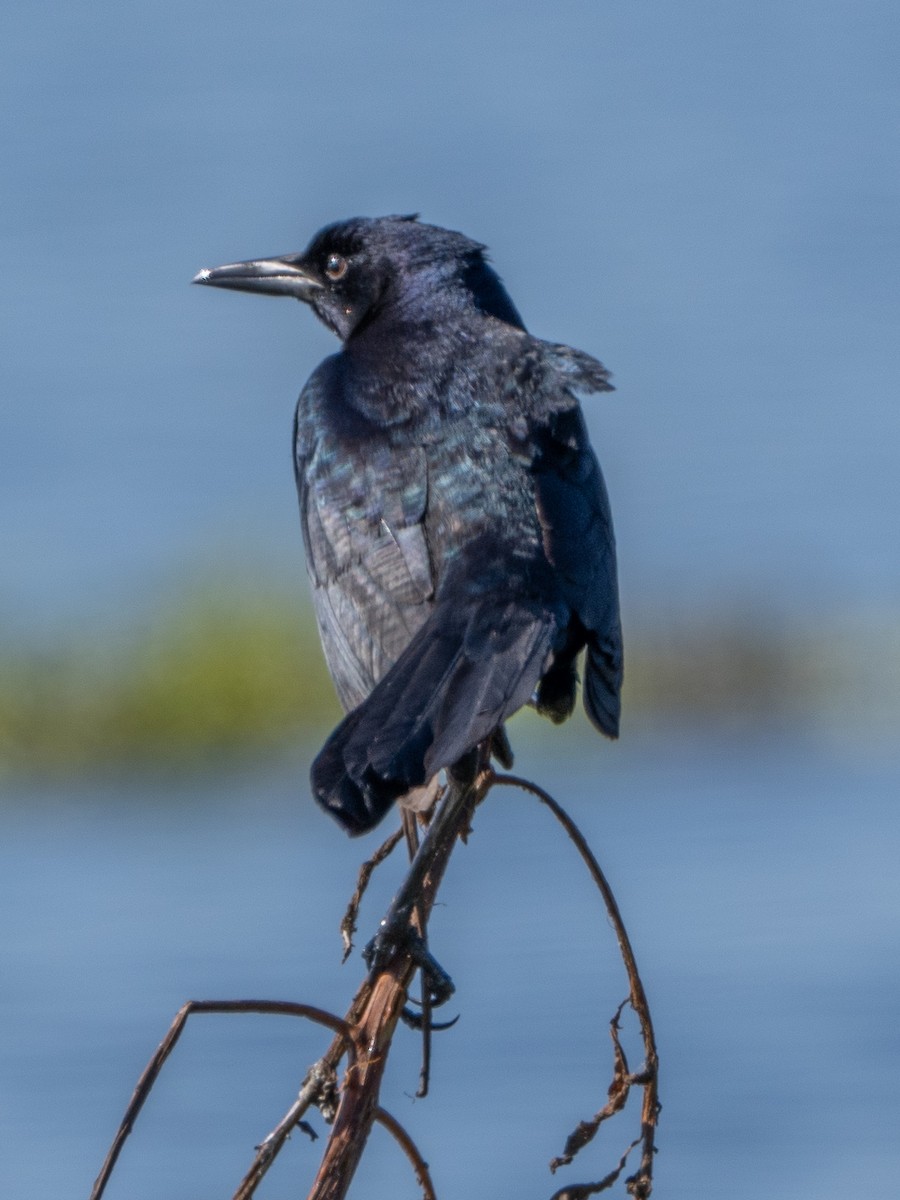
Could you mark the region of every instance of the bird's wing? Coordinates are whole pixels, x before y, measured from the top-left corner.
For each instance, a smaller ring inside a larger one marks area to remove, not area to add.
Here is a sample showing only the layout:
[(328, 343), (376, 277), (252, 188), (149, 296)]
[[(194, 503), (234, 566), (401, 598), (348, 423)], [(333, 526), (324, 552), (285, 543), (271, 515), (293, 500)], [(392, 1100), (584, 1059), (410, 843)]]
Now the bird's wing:
[(353, 834), (372, 828), (396, 799), (456, 762), (495, 731), (530, 698), (565, 627), (566, 606), (542, 600), (545, 588), (533, 588), (530, 567), (517, 563), (499, 538), (484, 537), (469, 543), (452, 562), (429, 617), (391, 671), (379, 683), (367, 701), (350, 713), (332, 734), (311, 768), (316, 798)]
[(308, 567), (323, 648), (340, 700), (347, 710), (357, 707), (401, 654), (430, 612), (433, 592), (432, 568), (423, 525), (427, 499), (427, 469), (423, 449), (415, 446), (397, 448), (381, 440), (335, 451), (326, 426), (317, 417), (315, 406), (321, 386), (314, 375), (301, 397), (295, 429), (295, 468)]
[(562, 346), (547, 347), (552, 363), (559, 366), (559, 386), (550, 392), (547, 420), (539, 437), (539, 452), (535, 465), (536, 503), (543, 532), (545, 552), (556, 573), (564, 595), (585, 631), (588, 646), (584, 682), (584, 702), (589, 717), (601, 731), (614, 738), (618, 732), (623, 661), (614, 534), (608, 497), (600, 466), (590, 445), (582, 413), (568, 386), (584, 391), (609, 390), (606, 372), (599, 363), (582, 353)]
[[(573, 657), (587, 640), (585, 703), (592, 720), (608, 735), (617, 733), (621, 658), (614, 545), (606, 491), (571, 387), (597, 391), (608, 386), (604, 369), (586, 355), (533, 342), (511, 372), (499, 372), (498, 387), (480, 399), (460, 439), (445, 422), (435, 436), (432, 459), (422, 462), (422, 447), (387, 449), (378, 439), (367, 446), (364, 463), (343, 452), (339, 463), (328, 464), (318, 447), (308, 458), (304, 506), (309, 552), (324, 593), (351, 607), (352, 652), (359, 664), (359, 630), (372, 628), (386, 597), (373, 587), (385, 578), (385, 567), (375, 568), (379, 544), (358, 514), (370, 510), (390, 526), (411, 530), (412, 555), (385, 552), (402, 587), (389, 600), (414, 587), (427, 546), (420, 528), (426, 509), (442, 565), (436, 592), (414, 610), (425, 619), (371, 692), (338, 726), (312, 766), (315, 797), (353, 834), (372, 829), (394, 800), (458, 760), (487, 737), (529, 699), (547, 671), (562, 661), (571, 676)], [(446, 532), (460, 523), (467, 533), (463, 542)], [(499, 509), (484, 506), (492, 483)], [(492, 455), (504, 439), (504, 454)]]

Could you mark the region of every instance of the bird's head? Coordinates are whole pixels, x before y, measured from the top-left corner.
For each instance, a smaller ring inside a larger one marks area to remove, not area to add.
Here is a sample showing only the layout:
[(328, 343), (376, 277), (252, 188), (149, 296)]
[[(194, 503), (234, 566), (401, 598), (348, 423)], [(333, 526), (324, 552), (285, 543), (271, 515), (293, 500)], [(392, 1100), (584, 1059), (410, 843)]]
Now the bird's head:
[(386, 312), (402, 319), (436, 319), (454, 312), (473, 309), (522, 328), (521, 318), (499, 279), (486, 260), (484, 247), (459, 233), (420, 223), (414, 216), (374, 218), (355, 218), (324, 227), (303, 252), (230, 264), (200, 271), (191, 282), (243, 291), (294, 297), (310, 305), (318, 317), (344, 341)]

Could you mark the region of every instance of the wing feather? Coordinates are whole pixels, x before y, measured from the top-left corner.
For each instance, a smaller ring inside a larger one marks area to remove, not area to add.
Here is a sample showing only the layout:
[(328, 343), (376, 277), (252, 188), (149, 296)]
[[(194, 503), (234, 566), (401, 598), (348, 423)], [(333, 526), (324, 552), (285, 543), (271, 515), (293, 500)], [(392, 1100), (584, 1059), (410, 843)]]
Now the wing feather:
[(427, 464), (424, 450), (416, 445), (395, 447), (385, 438), (345, 449), (337, 463), (318, 434), (323, 427), (322, 408), (330, 360), (326, 360), (301, 393), (295, 424), (295, 470), (308, 569), (313, 588), (313, 599), (325, 656), (341, 702), (347, 711), (359, 705), (398, 657), (429, 615), (434, 589), (430, 557), (423, 525), (427, 498)]

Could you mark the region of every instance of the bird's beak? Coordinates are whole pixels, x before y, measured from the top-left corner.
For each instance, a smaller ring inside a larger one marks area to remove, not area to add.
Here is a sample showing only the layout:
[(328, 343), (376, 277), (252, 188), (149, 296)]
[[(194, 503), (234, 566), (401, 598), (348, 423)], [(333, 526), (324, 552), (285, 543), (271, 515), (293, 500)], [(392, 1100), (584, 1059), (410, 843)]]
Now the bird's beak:
[(276, 258), (240, 262), (202, 270), (193, 278), (192, 283), (257, 293), (288, 296), (307, 301), (325, 285), (298, 264), (300, 256), (285, 256)]

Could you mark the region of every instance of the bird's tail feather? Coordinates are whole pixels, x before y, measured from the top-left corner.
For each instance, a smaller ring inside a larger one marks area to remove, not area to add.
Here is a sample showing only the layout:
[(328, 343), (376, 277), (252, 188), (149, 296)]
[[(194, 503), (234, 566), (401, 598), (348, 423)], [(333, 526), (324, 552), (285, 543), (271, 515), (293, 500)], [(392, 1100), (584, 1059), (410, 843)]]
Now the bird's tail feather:
[(554, 613), (538, 606), (486, 601), (470, 606), (440, 605), (367, 699), (339, 724), (312, 766), (312, 784), (315, 797), (352, 834), (364, 833), (380, 821), (394, 801), (461, 759), (529, 700), (545, 666), (558, 628)]
[(618, 738), (620, 714), (620, 695), (623, 671), (621, 641), (609, 642), (595, 640), (588, 643), (585, 666), (583, 696), (585, 709), (591, 721), (602, 733), (612, 738)]

